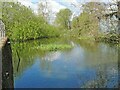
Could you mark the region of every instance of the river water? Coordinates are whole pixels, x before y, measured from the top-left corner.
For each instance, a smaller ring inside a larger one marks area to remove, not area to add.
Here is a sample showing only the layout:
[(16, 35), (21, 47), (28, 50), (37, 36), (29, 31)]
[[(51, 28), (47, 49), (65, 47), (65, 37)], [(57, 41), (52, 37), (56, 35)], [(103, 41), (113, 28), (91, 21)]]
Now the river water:
[[(38, 40), (21, 43), (12, 44), (13, 56), (12, 55), (13, 60), (14, 74), (14, 84), (15, 88), (92, 88), (96, 87), (102, 88), (106, 87), (109, 88), (113, 88), (118, 86), (118, 49), (116, 45), (111, 45), (103, 43), (99, 43), (88, 41), (73, 40), (53, 39), (40, 39), (42, 40)], [(73, 47), (69, 49), (50, 51), (43, 51), (38, 48), (33, 48), (39, 46), (42, 44), (52, 44), (50, 43), (59, 44), (68, 44), (73, 45)]]

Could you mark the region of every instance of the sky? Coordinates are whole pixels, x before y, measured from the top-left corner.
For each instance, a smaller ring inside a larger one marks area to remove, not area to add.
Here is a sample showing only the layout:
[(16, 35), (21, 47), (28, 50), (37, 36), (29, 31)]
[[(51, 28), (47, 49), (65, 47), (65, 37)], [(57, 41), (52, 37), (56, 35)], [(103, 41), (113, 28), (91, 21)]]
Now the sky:
[(67, 8), (71, 10), (73, 14), (71, 20), (74, 16), (78, 16), (80, 14), (81, 10), (80, 9), (82, 3), (83, 5), (83, 3), (91, 1), (96, 2), (96, 1), (99, 2), (111, 2), (111, 0), (19, 0), (17, 1), (24, 5), (28, 7), (30, 6), (30, 7), (35, 13), (39, 13), (37, 12), (38, 10), (38, 5), (40, 1), (45, 2), (43, 1), (47, 1), (49, 5), (50, 9), (51, 7), (52, 12), (54, 12), (54, 16), (53, 14), (52, 18), (55, 18), (56, 13), (59, 12), (60, 8), (61, 9)]
[[(81, 3), (92, 1), (97, 1), (106, 2), (111, 0), (46, 0), (48, 3), (49, 1), (49, 3), (51, 7), (54, 12), (59, 12), (59, 10), (65, 8), (69, 8), (73, 13), (78, 14), (79, 13), (79, 9), (80, 3), (83, 4)], [(39, 1), (46, 1), (44, 0), (17, 0), (20, 2), (24, 5), (26, 6), (30, 6), (34, 11), (35, 12), (37, 13), (38, 5)], [(75, 4), (77, 6), (79, 7), (75, 7), (74, 5), (71, 5), (71, 3)]]

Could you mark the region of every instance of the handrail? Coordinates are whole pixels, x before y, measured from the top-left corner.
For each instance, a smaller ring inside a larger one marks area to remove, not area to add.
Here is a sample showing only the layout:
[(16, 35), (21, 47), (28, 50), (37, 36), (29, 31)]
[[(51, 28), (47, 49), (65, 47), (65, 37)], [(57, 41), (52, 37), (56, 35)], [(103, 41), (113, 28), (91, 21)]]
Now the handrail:
[(3, 22), (2, 21), (1, 19), (0, 22), (0, 43), (3, 37), (4, 39), (5, 35), (5, 26)]

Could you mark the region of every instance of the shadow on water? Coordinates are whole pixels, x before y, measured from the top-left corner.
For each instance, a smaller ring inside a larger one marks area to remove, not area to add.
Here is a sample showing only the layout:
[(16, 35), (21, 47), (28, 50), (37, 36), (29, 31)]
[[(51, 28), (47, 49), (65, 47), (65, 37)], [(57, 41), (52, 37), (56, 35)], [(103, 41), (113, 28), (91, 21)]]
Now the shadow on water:
[[(72, 41), (61, 39), (44, 39), (42, 40), (32, 41), (21, 43), (12, 44), (12, 52), (14, 76), (14, 82), (15, 88), (56, 88), (54, 87), (60, 88), (58, 87), (67, 88), (106, 88), (104, 87), (111, 88), (117, 88), (118, 86), (118, 48), (117, 46), (109, 45), (102, 43), (98, 43), (86, 41), (78, 41), (72, 40)], [(61, 50), (49, 51), (42, 51), (42, 50), (38, 48), (33, 48), (39, 46), (42, 44), (52, 44), (50, 43), (59, 44), (73, 44), (74, 47), (70, 49)], [(17, 48), (17, 52), (16, 54), (16, 50)], [(19, 58), (18, 56), (19, 53)]]
[(8, 42), (10, 41), (8, 40), (7, 40), (5, 45), (2, 49), (2, 87), (3, 89), (8, 88), (9, 88), (13, 89), (14, 87), (13, 73), (13, 69), (12, 60), (12, 53), (11, 46)]

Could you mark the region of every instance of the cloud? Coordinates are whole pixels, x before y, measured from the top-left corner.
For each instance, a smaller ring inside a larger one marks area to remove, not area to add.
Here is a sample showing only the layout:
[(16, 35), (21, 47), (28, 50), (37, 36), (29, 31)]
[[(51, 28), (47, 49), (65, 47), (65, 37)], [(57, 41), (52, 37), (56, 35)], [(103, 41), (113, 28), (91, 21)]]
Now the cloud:
[[(37, 13), (38, 12), (37, 9), (38, 11), (38, 7), (39, 1), (40, 1), (44, 2), (45, 0), (19, 0), (17, 1), (24, 5), (31, 8), (33, 11)], [(48, 3), (48, 4), (53, 12), (59, 12), (60, 9), (66, 8), (66, 7), (58, 3), (54, 0), (46, 0)]]
[(53, 0), (48, 0), (49, 3), (54, 13), (55, 12), (59, 12), (60, 9), (67, 8), (65, 6), (61, 5), (55, 1)]
[(28, 7), (33, 5), (30, 0), (19, 0), (17, 1), (24, 5)]
[(80, 2), (79, 4), (77, 0), (53, 0), (55, 1), (61, 5), (65, 6), (66, 7), (72, 11), (73, 14), (74, 12), (74, 16), (76, 16), (80, 14), (80, 6), (81, 8)]
[[(54, 0), (45, 0), (47, 1), (48, 9), (49, 11), (50, 9), (49, 15), (50, 13), (50, 23), (52, 23), (55, 19), (56, 15), (60, 10), (61, 9), (67, 8), (66, 7), (58, 3)], [(44, 3), (46, 1), (43, 0), (40, 2)]]
[(59, 12), (60, 9), (66, 8), (66, 7), (58, 3), (54, 0), (45, 0), (47, 1), (43, 0), (40, 0), (41, 3), (43, 3), (47, 2), (47, 4), (49, 8), (50, 9), (54, 12)]
[(54, 20), (55, 16), (55, 15), (58, 11), (59, 12), (60, 9), (66, 8), (70, 9), (73, 13), (72, 19), (74, 16), (78, 16), (80, 14), (81, 10), (80, 8), (83, 3), (91, 1), (107, 2), (109, 1), (109, 2), (112, 0), (18, 0), (20, 3), (26, 6), (31, 8), (35, 13), (39, 13), (38, 12), (39, 5), (38, 7), (39, 3), (39, 2), (43, 2), (47, 1), (48, 3), (49, 9), (52, 10), (52, 13), (55, 13), (51, 15), (51, 19), (52, 17)]
[(18, 2), (22, 3), (20, 4), (27, 6), (25, 7), (29, 7), (36, 13), (37, 13), (38, 5), (37, 4), (39, 3), (33, 3), (32, 1), (28, 0), (18, 0)]
[[(79, 7), (78, 0), (46, 0), (47, 1), (49, 6), (52, 11), (52, 12), (56, 13), (60, 11), (59, 10), (64, 8), (68, 8), (74, 13), (76, 14), (74, 15), (78, 15), (80, 11), (79, 12)], [(18, 0), (20, 3), (26, 6), (31, 8), (33, 11), (37, 13), (38, 11), (38, 6), (39, 2), (45, 2), (45, 0), (22, 0)], [(76, 5), (78, 7), (73, 6), (72, 4)]]

